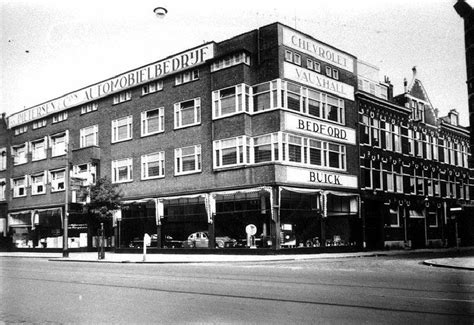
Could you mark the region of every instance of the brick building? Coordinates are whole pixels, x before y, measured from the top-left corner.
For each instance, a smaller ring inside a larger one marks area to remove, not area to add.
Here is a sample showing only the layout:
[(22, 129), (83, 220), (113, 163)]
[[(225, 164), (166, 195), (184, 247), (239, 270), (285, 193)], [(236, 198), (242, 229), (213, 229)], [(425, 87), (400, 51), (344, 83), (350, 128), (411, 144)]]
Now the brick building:
[[(8, 121), (12, 136), (11, 188), (12, 197), (9, 201), (8, 226), (13, 243), (18, 247), (62, 247), (61, 225), (66, 197), (71, 204), (80, 200), (73, 186), (67, 191), (68, 181), (83, 178), (86, 185), (105, 175), (119, 185), (124, 194), (124, 206), (114, 221), (115, 234), (108, 244), (123, 247), (135, 246), (144, 233), (153, 234), (158, 247), (168, 246), (170, 242), (184, 241), (194, 232), (207, 247), (214, 247), (215, 238), (227, 236), (236, 239), (239, 245), (276, 248), (326, 245), (351, 246), (361, 245), (357, 165), (358, 151), (355, 126), (358, 118), (354, 101), (356, 57), (286, 26), (275, 23), (218, 43), (211, 42), (122, 74), (12, 115)], [(91, 236), (80, 213), (70, 209), (69, 247), (84, 247)], [(255, 225), (255, 244), (247, 241), (247, 225)]]
[[(359, 87), (356, 95), (360, 119), (360, 154), (361, 176), (360, 180), (365, 239), (369, 248), (400, 247), (409, 247), (416, 248), (455, 245), (456, 226), (451, 219), (451, 208), (457, 208), (470, 201), (470, 177), (468, 165), (469, 149), (469, 131), (459, 125), (459, 115), (454, 109), (445, 117), (438, 117), (438, 113), (431, 102), (426, 91), (413, 68), (413, 78), (409, 85), (405, 80), (404, 93), (393, 97), (393, 88), (388, 79), (381, 83), (365, 76), (377, 76), (377, 69), (359, 62)], [(467, 242), (470, 238), (469, 233), (457, 234)]]
[(437, 117), (420, 81), (415, 77), (405, 93), (394, 98), (390, 82), (380, 83), (371, 76), (375, 68), (360, 61), (354, 56), (280, 23), (274, 23), (220, 42), (210, 42), (127, 72), (9, 116), (6, 173), (8, 217), (3, 216), (10, 241), (17, 248), (62, 248), (63, 223), (67, 201), (69, 248), (93, 247), (96, 234), (81, 211), (81, 204), (86, 198), (79, 196), (79, 185), (86, 186), (105, 176), (118, 184), (124, 194), (122, 209), (116, 213), (108, 237), (108, 245), (121, 249), (141, 246), (144, 234), (149, 233), (156, 248), (234, 246), (279, 249), (296, 247), (316, 250), (331, 246), (352, 248), (394, 246), (411, 243), (413, 247), (445, 244), (449, 227), (441, 226), (448, 216), (443, 211), (467, 199), (468, 174), (466, 165), (468, 131), (454, 123), (456, 112), (452, 112), (449, 120)]

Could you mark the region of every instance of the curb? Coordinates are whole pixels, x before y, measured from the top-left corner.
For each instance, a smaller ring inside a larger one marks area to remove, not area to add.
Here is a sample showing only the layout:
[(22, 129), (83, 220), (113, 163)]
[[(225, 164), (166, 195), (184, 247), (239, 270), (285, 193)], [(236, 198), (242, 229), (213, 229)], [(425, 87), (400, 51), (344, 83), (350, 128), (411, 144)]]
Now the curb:
[(427, 260), (423, 261), (423, 264), (428, 266), (445, 268), (454, 269), (466, 270), (470, 271), (474, 271), (474, 269), (473, 267), (469, 267), (453, 265), (438, 263), (434, 262), (430, 260)]

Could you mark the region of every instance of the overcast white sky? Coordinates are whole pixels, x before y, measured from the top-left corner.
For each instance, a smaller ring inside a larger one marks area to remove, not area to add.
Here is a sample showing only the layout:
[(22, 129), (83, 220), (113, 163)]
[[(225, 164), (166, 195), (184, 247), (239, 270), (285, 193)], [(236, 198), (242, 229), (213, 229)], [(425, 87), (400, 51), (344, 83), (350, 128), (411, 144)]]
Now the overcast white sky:
[[(269, 23), (279, 21), (352, 54), (380, 68), (380, 80), (387, 74), (394, 85), (397, 94), (403, 91), (403, 78), (412, 79), (412, 66), (417, 66), (418, 77), (423, 83), (433, 105), (444, 115), (454, 107), (461, 113), (461, 124), (468, 125), (468, 118), (463, 23), (453, 8), (455, 0), (401, 0), (393, 1), (371, 0), (315, 0), (311, 1), (251, 0), (228, 1), (204, 0), (197, 1), (167, 0), (114, 1), (96, 0), (0, 0), (1, 6), (0, 21), (1, 61), (0, 91), (0, 111), (9, 115), (118, 74), (158, 60), (174, 53), (199, 45), (206, 41), (220, 41)], [(164, 5), (170, 11), (164, 19), (157, 19), (153, 14), (153, 8)]]

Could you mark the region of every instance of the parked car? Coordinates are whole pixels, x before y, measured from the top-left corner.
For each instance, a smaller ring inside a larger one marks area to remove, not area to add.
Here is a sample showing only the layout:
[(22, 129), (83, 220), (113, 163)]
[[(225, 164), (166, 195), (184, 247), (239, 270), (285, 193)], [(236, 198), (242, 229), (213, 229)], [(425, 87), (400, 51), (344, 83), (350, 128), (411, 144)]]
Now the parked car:
[[(183, 247), (196, 248), (205, 248), (209, 247), (209, 237), (208, 232), (200, 231), (201, 232), (196, 232), (189, 235), (187, 240), (183, 242)], [(236, 247), (237, 241), (227, 236), (219, 236), (214, 238), (216, 243), (215, 246), (217, 248), (227, 248)]]

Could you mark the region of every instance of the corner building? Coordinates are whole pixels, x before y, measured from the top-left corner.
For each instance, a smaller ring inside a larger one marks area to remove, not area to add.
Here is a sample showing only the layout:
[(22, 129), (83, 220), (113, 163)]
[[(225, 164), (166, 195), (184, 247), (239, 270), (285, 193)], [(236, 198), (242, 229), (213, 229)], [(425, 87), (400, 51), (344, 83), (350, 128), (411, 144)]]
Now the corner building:
[[(359, 159), (356, 126), (359, 118), (354, 99), (356, 84), (356, 57), (282, 24), (274, 23), (218, 43), (211, 42), (122, 74), (10, 116), (8, 126), (11, 131), (11, 199), (8, 206), (8, 232), (14, 246), (26, 248), (60, 248), (62, 244), (62, 222), (65, 211), (69, 217), (69, 248), (94, 247), (96, 231), (81, 212), (80, 186), (94, 183), (97, 178), (106, 176), (119, 185), (124, 194), (122, 210), (116, 213), (108, 233), (108, 245), (118, 248), (138, 247), (145, 233), (152, 235), (152, 245), (159, 248), (180, 247), (194, 232), (195, 246), (213, 248), (220, 244), (217, 238), (230, 237), (237, 241), (238, 246), (276, 249), (297, 247), (362, 246), (362, 227), (358, 189)], [(255, 231), (254, 239), (250, 237), (246, 229)]]

